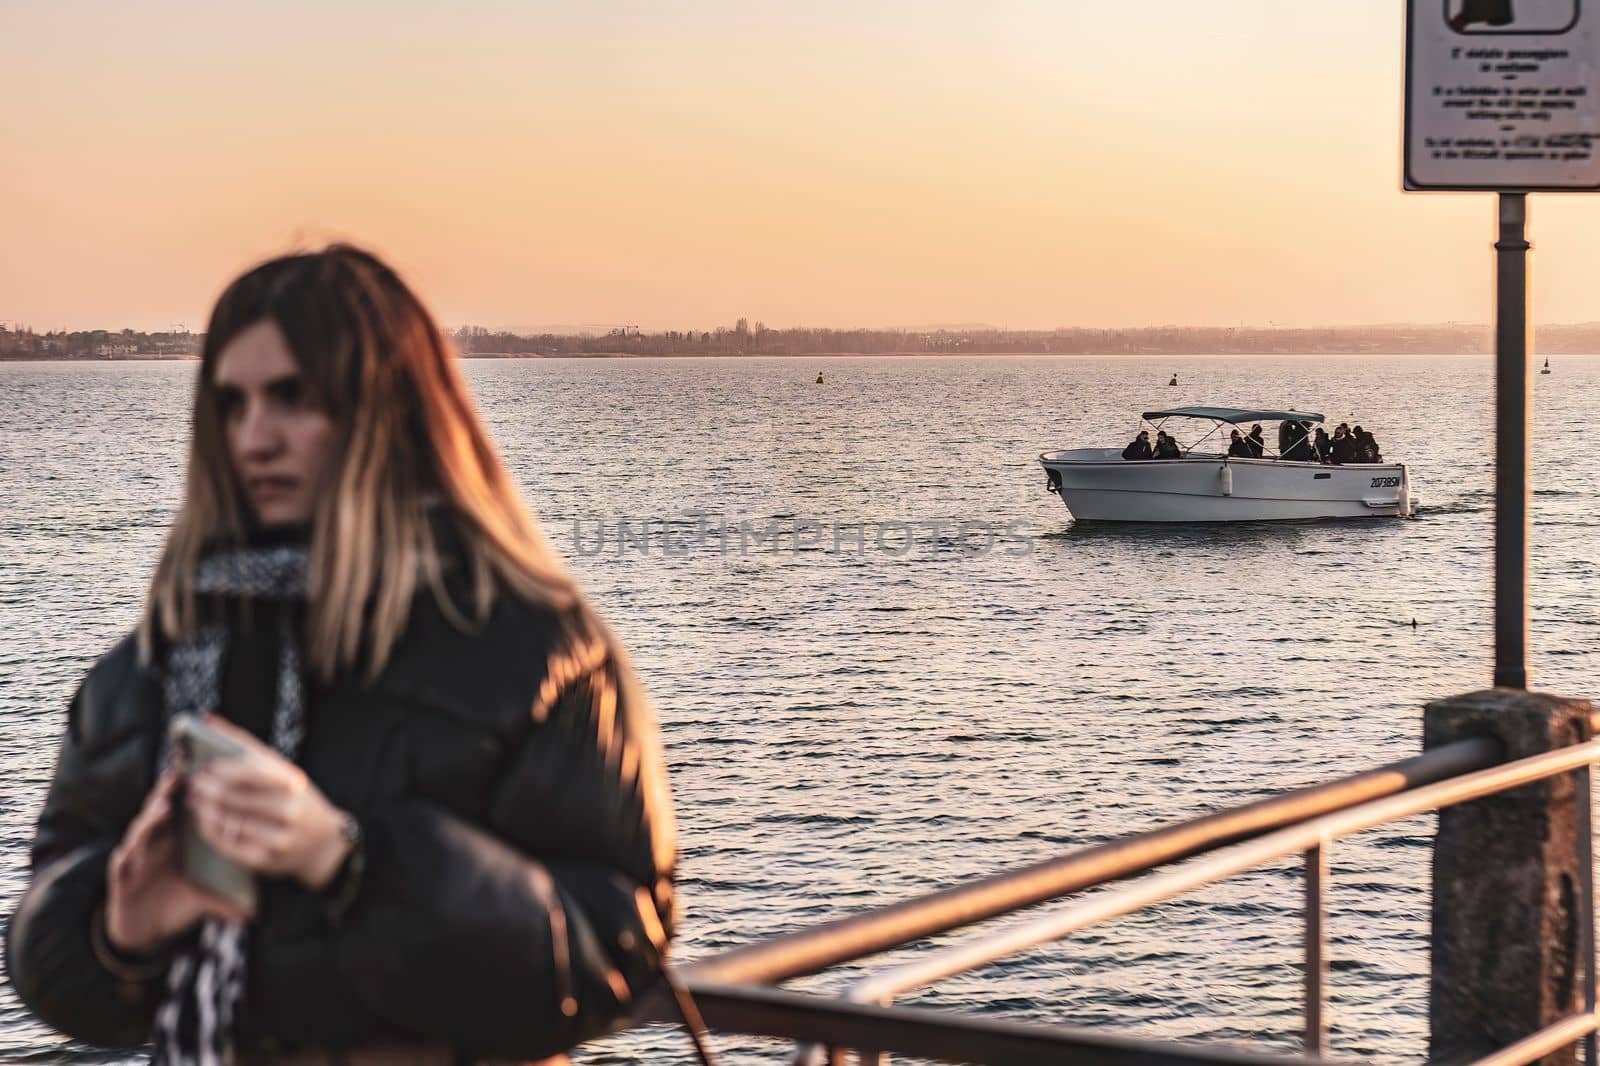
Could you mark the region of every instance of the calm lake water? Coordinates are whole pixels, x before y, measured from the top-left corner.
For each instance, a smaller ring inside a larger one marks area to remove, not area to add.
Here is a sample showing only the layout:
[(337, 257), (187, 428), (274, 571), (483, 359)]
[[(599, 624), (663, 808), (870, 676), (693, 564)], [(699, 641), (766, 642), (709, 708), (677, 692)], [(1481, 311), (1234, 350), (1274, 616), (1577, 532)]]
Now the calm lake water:
[[(693, 958), (1221, 806), (1415, 754), (1425, 700), (1487, 685), (1490, 657), (1492, 365), (1487, 357), (1294, 357), (475, 361), (466, 368), (483, 414), (550, 537), (628, 644), (660, 708), (682, 834), (683, 958)], [(193, 364), (0, 364), (0, 909), (9, 913), (26, 881), (25, 853), (70, 694), (89, 663), (130, 627), (177, 498)], [(1296, 1047), (1299, 1013), (1299, 864), (1285, 862), (911, 996), (908, 1002), (1143, 1034)], [(1287, 405), (1366, 425), (1389, 458), (1410, 463), (1419, 519), (1226, 528), (1074, 528), (1035, 460), (1045, 447), (1124, 444), (1143, 408), (1184, 403)], [(1419, 819), (1362, 835), (1334, 851), (1331, 926), (1333, 1051), (1417, 1060), (1425, 1037), (1429, 822)], [(1600, 618), (1594, 442), (1585, 432), (1600, 358), (1563, 357), (1537, 382), (1532, 683), (1567, 695), (1593, 692)], [(7, 988), (0, 991), (0, 1060), (127, 1061), (62, 1042), (25, 1013)], [(683, 1034), (661, 1028), (593, 1044), (580, 1061), (689, 1061)], [(782, 1062), (782, 1045), (717, 1038), (729, 1061)], [(802, 983), (837, 989), (855, 970)]]

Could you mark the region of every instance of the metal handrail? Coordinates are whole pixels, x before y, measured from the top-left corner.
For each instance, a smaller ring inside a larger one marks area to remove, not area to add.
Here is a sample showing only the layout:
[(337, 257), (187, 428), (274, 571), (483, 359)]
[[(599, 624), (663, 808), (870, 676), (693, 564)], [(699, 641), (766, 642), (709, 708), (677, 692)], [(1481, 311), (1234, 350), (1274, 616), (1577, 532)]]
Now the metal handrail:
[(1593, 1038), (1599, 1021), (1591, 1007), (1588, 1013), (1569, 1016), (1493, 1054), (1476, 1060), (1469, 1066), (1524, 1066), (1580, 1039)]
[(694, 997), (707, 1023), (714, 1028), (798, 1041), (816, 1040), (833, 1047), (875, 1049), (932, 1060), (1002, 1066), (1084, 1064), (1088, 1066), (1183, 1066), (1203, 1063), (1236, 1066), (1313, 1066), (1320, 1062), (1354, 1062), (1250, 1051), (1224, 1045), (1130, 1037), (1082, 1027), (1021, 1022), (915, 1007), (862, 1004), (766, 986), (701, 982), (694, 986)]
[(1504, 755), (1499, 741), (1486, 737), (1456, 741), (1411, 758), (1326, 783), (1273, 796), (1147, 832), (1119, 838), (1032, 865), (733, 950), (687, 965), (682, 972), (689, 982), (774, 983), (809, 974), (1224, 847), (1334, 811), (1496, 764)]
[(1013, 926), (932, 951), (915, 960), (861, 980), (851, 986), (847, 998), (857, 1002), (881, 1002), (905, 992), (1143, 908), (1179, 894), (1294, 854), (1323, 849), (1333, 840), (1398, 819), (1468, 801), (1589, 765), (1600, 759), (1600, 739), (1552, 751), (1371, 802), (1285, 828), (1169, 871), (1117, 888)]
[[(846, 1062), (842, 1048), (865, 1049), (867, 1062), (882, 1062), (886, 1052), (952, 1061), (1000, 1064), (1041, 1062), (1306, 1062), (1325, 1054), (1323, 918), (1329, 848), (1335, 839), (1397, 819), (1462, 803), (1571, 771), (1580, 774), (1579, 829), (1591, 825), (1588, 789), (1591, 765), (1600, 759), (1600, 739), (1502, 765), (1499, 741), (1480, 737), (1441, 746), (1413, 759), (1096, 846), (1027, 867), (702, 960), (684, 972), (713, 1027), (828, 1045), (828, 1062)], [(1006, 1023), (870, 1002), (991, 960), (1298, 851), (1306, 858), (1305, 1056), (1290, 1059), (1184, 1042), (1132, 1041), (1065, 1027)], [(1217, 851), (1205, 858), (1075, 903), (1061, 910), (945, 948), (852, 986), (848, 999), (826, 998), (760, 986), (816, 971), (1079, 890), (1097, 886), (1179, 860)], [(1581, 1038), (1593, 1063), (1599, 1030), (1594, 966), (1585, 966), (1585, 1009), (1490, 1055), (1473, 1066), (1519, 1066)], [(1595, 945), (1592, 842), (1581, 832), (1582, 950), (1590, 958)]]
[[(1278, 830), (1167, 872), (1075, 902), (1051, 913), (930, 952), (915, 960), (857, 981), (844, 994), (848, 1002), (887, 1005), (897, 995), (1053, 940), (1295, 853), (1305, 854), (1308, 874), (1325, 871), (1327, 850), (1333, 840), (1398, 819), (1474, 800), (1574, 770), (1584, 771), (1579, 805), (1580, 831), (1588, 824), (1588, 767), (1600, 759), (1600, 739), (1552, 751), (1358, 805)], [(1322, 943), (1320, 915), (1325, 897), (1325, 877), (1313, 876), (1307, 880), (1306, 1007), (1305, 1046), (1308, 1053), (1319, 1054), (1324, 1048)], [(1595, 978), (1591, 971), (1586, 978), (1587, 1013), (1564, 1020), (1545, 1032), (1573, 1033), (1554, 1048), (1587, 1036), (1594, 1042)], [(1594, 945), (1593, 884), (1586, 884), (1583, 930), (1584, 945)], [(1536, 1039), (1532, 1037), (1485, 1060), (1501, 1066), (1540, 1057), (1542, 1050), (1522, 1060), (1511, 1053)], [(1579, 842), (1584, 851), (1584, 870), (1592, 869), (1587, 839)], [(804, 1048), (797, 1062), (815, 1058)], [(1581, 1028), (1577, 1019), (1589, 1020), (1588, 1028)]]

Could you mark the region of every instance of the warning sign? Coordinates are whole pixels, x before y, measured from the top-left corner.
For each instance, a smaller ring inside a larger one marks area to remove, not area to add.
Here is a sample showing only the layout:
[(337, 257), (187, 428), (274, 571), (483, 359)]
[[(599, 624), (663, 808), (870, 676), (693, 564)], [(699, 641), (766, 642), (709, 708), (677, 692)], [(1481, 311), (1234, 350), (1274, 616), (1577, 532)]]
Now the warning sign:
[(1404, 183), (1408, 190), (1600, 190), (1600, 0), (1407, 0)]

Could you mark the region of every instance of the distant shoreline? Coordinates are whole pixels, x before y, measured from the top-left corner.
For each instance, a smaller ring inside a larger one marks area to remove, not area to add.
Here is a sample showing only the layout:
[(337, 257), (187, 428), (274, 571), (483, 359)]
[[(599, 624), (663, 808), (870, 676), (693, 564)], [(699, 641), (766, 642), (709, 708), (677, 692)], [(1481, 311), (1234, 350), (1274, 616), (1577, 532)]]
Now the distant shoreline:
[[(759, 359), (935, 358), (939, 359), (1033, 357), (1083, 358), (1206, 358), (1283, 357), (1304, 358), (1320, 356), (1339, 358), (1350, 356), (1443, 358), (1465, 356), (1493, 356), (1493, 350), (1467, 351), (1443, 351), (1322, 349), (1315, 350), (1245, 351), (1209, 351), (1179, 350), (1152, 352), (975, 351), (923, 351), (706, 354), (697, 352), (568, 352), (546, 353), (510, 352), (505, 353), (475, 352), (458, 355), (462, 360), (582, 360), (701, 359), (730, 360)], [(69, 363), (103, 365), (120, 363), (199, 362), (199, 355), (130, 354), (111, 357), (89, 357), (54, 355), (0, 356), (0, 363)], [(1600, 344), (1591, 350), (1542, 350), (1530, 354), (1530, 360), (1550, 356), (1600, 356)]]
[[(1487, 326), (1460, 323), (1316, 328), (1159, 326), (1111, 329), (1014, 330), (978, 327), (946, 330), (786, 328), (773, 329), (741, 319), (732, 330), (643, 332), (629, 326), (602, 334), (524, 334), (467, 326), (445, 331), (445, 340), (463, 358), (842, 358), (862, 356), (921, 357), (1085, 356), (1102, 357), (1283, 356), (1409, 355), (1428, 356), (1485, 355), (1493, 350), (1493, 331)], [(105, 362), (194, 359), (201, 350), (205, 335), (185, 332), (86, 331), (38, 333), (0, 327), (0, 361), (53, 361)], [(1600, 354), (1600, 323), (1549, 324), (1536, 329), (1533, 347), (1538, 356)]]

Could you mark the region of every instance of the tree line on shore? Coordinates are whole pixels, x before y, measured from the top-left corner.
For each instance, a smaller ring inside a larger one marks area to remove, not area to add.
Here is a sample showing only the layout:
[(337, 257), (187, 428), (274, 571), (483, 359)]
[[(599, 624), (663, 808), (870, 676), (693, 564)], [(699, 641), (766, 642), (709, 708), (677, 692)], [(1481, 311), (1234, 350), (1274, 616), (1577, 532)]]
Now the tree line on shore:
[(127, 329), (116, 331), (99, 330), (35, 332), (27, 327), (12, 328), (0, 323), (0, 359), (51, 359), (84, 360), (96, 359), (179, 358), (198, 354), (203, 335), (180, 330), (149, 333)]
[[(466, 326), (447, 332), (459, 353), (470, 356), (767, 356), (917, 354), (977, 355), (986, 354), (1477, 354), (1492, 351), (1493, 335), (1488, 326), (1463, 324), (1307, 328), (1170, 326), (1102, 329), (1011, 330), (990, 328), (886, 329), (769, 328), (740, 319), (734, 326), (703, 330), (645, 332), (628, 326), (601, 333), (525, 333)], [(182, 331), (146, 333), (129, 329), (39, 332), (0, 325), (0, 359), (122, 359), (191, 357), (199, 353), (204, 335)], [(1542, 354), (1600, 354), (1600, 323), (1539, 327), (1535, 347)]]
[[(635, 355), (784, 356), (858, 354), (1303, 354), (1343, 352), (1461, 354), (1491, 351), (1492, 335), (1487, 327), (1474, 325), (1289, 328), (1205, 328), (1172, 326), (1098, 329), (1009, 330), (992, 328), (914, 329), (846, 329), (750, 327), (742, 318), (733, 328), (721, 327), (713, 330), (643, 332), (624, 327), (603, 335), (524, 334), (465, 326), (452, 334), (459, 351), (472, 355)], [(1594, 351), (1600, 351), (1599, 323), (1590, 330)]]

